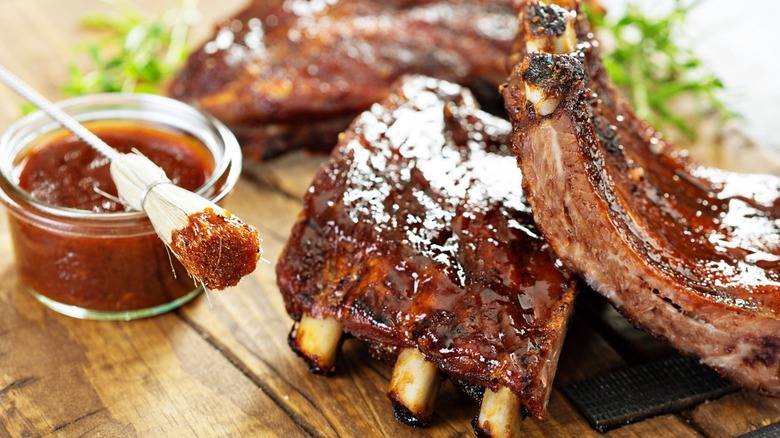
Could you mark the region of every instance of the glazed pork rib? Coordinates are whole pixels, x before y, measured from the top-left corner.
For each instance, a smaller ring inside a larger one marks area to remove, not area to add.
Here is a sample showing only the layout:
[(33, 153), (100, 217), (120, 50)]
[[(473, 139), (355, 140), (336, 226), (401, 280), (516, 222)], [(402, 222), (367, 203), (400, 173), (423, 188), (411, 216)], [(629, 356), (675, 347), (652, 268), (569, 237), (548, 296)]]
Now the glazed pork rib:
[(337, 1), (281, 0), (254, 0), (245, 10), (218, 26), (212, 40), (193, 53), (170, 87), (169, 94), (176, 98), (197, 104), (230, 126), (244, 148), (245, 157), (255, 160), (267, 159), (293, 149), (330, 150), (336, 143), (338, 134), (346, 128), (356, 115), (387, 96), (393, 83), (403, 74), (412, 73), (428, 75), (460, 83), (489, 83), (491, 94), (506, 78), (505, 62), (517, 25), (511, 0), (343, 0)]
[(397, 418), (421, 425), (429, 421), (441, 372), (467, 387), (487, 387), (477, 429), (500, 437), (499, 428), (512, 426), (522, 411), (538, 418), (544, 417), (567, 321), (571, 312), (577, 279), (560, 270), (537, 232), (521, 190), (521, 174), (507, 145), (511, 124), (478, 109), (470, 92), (455, 84), (419, 76), (408, 77), (389, 98), (358, 117), (316, 177), (304, 200), (304, 206), (275, 270), (288, 312), (297, 321), (290, 336), (291, 346), (309, 362), (315, 371), (332, 372), (342, 331), (369, 343), (373, 356), (396, 362), (389, 394), (396, 406)]
[(685, 353), (692, 355), (741, 386), (780, 396), (780, 177), (730, 173), (696, 164), (635, 115), (629, 105), (612, 86), (601, 63), (597, 43), (573, 1), (572, 9), (530, 2), (519, 5), (522, 22), (512, 58), (516, 63), (502, 92), (514, 126), (513, 143), (524, 176), (523, 185), (537, 225), (563, 263), (604, 296), (633, 323)]

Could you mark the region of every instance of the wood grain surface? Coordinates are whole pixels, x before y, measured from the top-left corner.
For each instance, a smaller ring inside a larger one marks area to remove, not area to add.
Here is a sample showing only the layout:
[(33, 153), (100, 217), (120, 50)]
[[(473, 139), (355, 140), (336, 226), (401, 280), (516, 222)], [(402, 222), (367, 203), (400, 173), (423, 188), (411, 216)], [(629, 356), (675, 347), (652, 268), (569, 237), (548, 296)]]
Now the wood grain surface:
[[(274, 265), (301, 205), (301, 198), (322, 158), (295, 154), (267, 164), (248, 166), (226, 207), (259, 229), (263, 237), (266, 262), (234, 289), (203, 295), (177, 311), (149, 319), (127, 322), (82, 321), (58, 314), (42, 306), (21, 287), (15, 269), (5, 213), (0, 214), (0, 437), (75, 436), (322, 436), (326, 437), (423, 436), (439, 437), (472, 436), (471, 421), (479, 406), (445, 382), (439, 395), (433, 425), (427, 429), (409, 428), (396, 421), (385, 393), (392, 368), (370, 358), (364, 345), (354, 340), (346, 341), (335, 376), (328, 378), (312, 375), (286, 344), (291, 323), (275, 283)], [(78, 19), (89, 11), (107, 9), (103, 2), (82, 0), (0, 0), (0, 62), (52, 99), (62, 99), (61, 86), (67, 79), (67, 65), (75, 59), (74, 45), (95, 37), (79, 28)], [(587, 295), (588, 306), (579, 306), (562, 355), (555, 387), (670, 353), (669, 349), (630, 327), (595, 295)], [(624, 437), (669, 436), (736, 436), (780, 419), (780, 401), (745, 392), (738, 392), (675, 415), (665, 415), (614, 430), (605, 435)], [(559, 390), (554, 390), (547, 421), (524, 420), (522, 434), (529, 436), (598, 436)], [(201, 0), (202, 19), (193, 40), (205, 39), (216, 20), (230, 15), (243, 5), (242, 0)], [(19, 116), (20, 98), (0, 87), (0, 131)], [(135, 0), (135, 4), (151, 14), (175, 4), (172, 0)]]

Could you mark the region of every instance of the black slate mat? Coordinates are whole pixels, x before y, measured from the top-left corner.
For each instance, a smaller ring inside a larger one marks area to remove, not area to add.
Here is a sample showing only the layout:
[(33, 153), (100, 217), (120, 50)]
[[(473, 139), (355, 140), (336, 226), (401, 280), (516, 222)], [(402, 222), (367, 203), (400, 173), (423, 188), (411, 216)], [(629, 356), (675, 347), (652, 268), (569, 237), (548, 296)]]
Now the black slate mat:
[(709, 399), (715, 398), (736, 390), (733, 386), (708, 367), (703, 366), (693, 359), (676, 355), (668, 358), (610, 372), (591, 379), (565, 386), (561, 389), (596, 430), (602, 432), (624, 425), (639, 421), (652, 416), (680, 411)]
[(744, 434), (738, 436), (737, 438), (773, 438), (780, 437), (780, 421)]

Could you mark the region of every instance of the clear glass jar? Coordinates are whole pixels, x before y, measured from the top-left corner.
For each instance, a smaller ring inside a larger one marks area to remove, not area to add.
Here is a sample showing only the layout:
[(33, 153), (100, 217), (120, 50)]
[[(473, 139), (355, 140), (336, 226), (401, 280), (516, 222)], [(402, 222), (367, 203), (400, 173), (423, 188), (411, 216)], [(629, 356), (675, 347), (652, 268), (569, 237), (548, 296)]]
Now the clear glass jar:
[[(0, 139), (0, 199), (7, 208), (16, 266), (22, 284), (41, 302), (55, 311), (77, 318), (105, 320), (127, 320), (152, 316), (171, 310), (191, 300), (202, 291), (202, 287), (194, 282), (157, 236), (145, 214), (140, 212), (122, 212), (102, 213), (62, 207), (37, 201), (18, 185), (25, 158), (49, 136), (62, 128), (43, 113), (35, 112), (13, 123)], [(233, 188), (241, 172), (241, 150), (233, 134), (220, 122), (188, 105), (162, 96), (137, 94), (100, 94), (71, 99), (59, 103), (62, 109), (82, 123), (128, 122), (193, 137), (202, 144), (206, 155), (213, 159), (213, 170), (207, 180), (196, 192), (218, 204)]]

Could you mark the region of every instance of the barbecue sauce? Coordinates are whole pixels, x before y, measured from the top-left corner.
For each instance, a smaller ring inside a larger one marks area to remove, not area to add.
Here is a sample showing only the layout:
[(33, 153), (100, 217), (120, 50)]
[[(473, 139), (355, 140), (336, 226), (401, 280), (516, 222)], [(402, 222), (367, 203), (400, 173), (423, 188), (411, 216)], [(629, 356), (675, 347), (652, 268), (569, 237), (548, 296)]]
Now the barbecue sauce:
[[(110, 212), (125, 211), (122, 204), (106, 196), (95, 189), (116, 197), (117, 193), (109, 172), (109, 161), (84, 142), (69, 134), (62, 132), (46, 140), (24, 159), (22, 170), (19, 177), (19, 186), (38, 201), (58, 206), (98, 212)], [(118, 151), (126, 153), (138, 150), (162, 168), (175, 184), (192, 191), (204, 184), (214, 165), (205, 154), (205, 147), (192, 137), (148, 126), (125, 122), (109, 122), (90, 127), (94, 133)]]
[[(35, 292), (59, 303), (100, 311), (117, 311), (149, 308), (171, 302), (192, 292), (196, 285), (178, 261), (171, 257), (145, 217), (140, 216), (135, 219), (109, 218), (96, 226), (91, 219), (58, 223), (50, 229), (30, 220), (24, 211), (9, 222), (14, 239), (17, 263), (21, 277)], [(123, 205), (95, 189), (115, 197), (116, 190), (109, 173), (109, 162), (83, 142), (64, 132), (59, 132), (41, 139), (21, 161), (18, 167), (18, 186), (40, 202), (55, 206), (101, 213), (116, 213), (124, 211)], [(189, 190), (196, 190), (208, 179), (215, 166), (206, 146), (187, 134), (135, 122), (113, 121), (91, 124), (89, 128), (110, 145), (121, 152), (139, 151), (163, 168), (175, 183)]]

